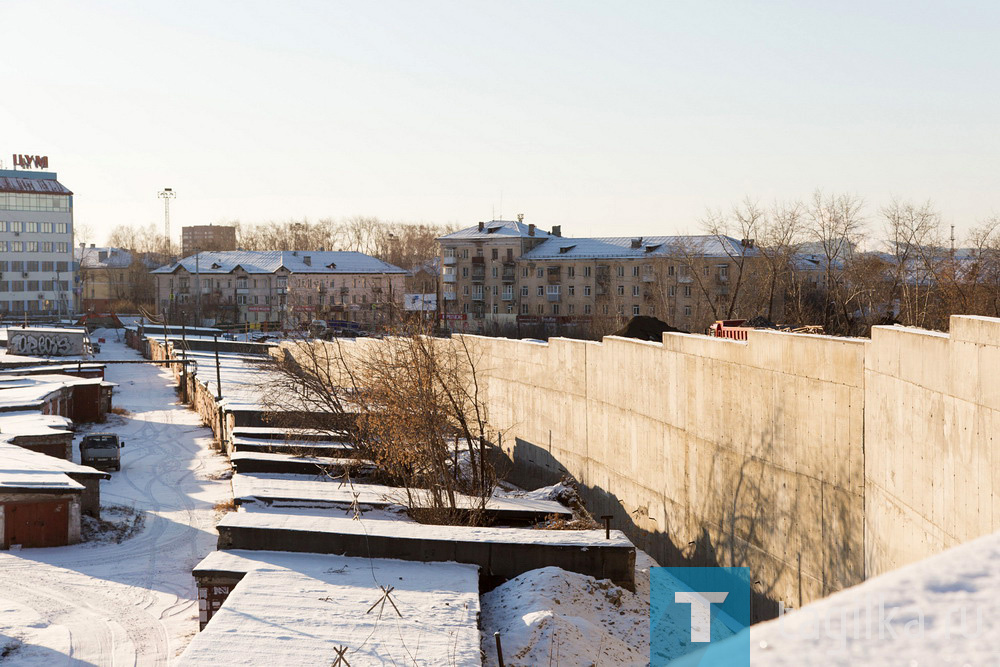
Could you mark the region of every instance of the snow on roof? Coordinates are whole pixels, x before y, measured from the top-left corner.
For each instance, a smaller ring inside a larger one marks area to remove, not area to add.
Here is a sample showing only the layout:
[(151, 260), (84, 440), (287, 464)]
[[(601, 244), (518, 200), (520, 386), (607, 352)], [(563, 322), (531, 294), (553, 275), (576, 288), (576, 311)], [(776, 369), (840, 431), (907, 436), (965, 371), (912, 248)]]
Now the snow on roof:
[(757, 255), (756, 249), (743, 247), (738, 239), (726, 236), (700, 235), (693, 236), (614, 237), (588, 238), (551, 237), (520, 257), (525, 260), (604, 258), (632, 258), (677, 256), (718, 257), (722, 258), (744, 255)]
[(106, 268), (128, 268), (132, 262), (132, 255), (128, 250), (112, 247), (92, 247), (74, 247), (74, 258), (83, 269)]
[[(1000, 583), (1000, 532), (973, 540), (926, 559), (873, 578), (784, 615), (778, 619), (752, 626), (714, 647), (718, 650), (729, 649), (750, 655), (750, 664), (783, 665), (936, 665), (940, 664), (969, 665), (995, 664), (1000, 636), (1000, 618), (993, 612)], [(675, 664), (694, 665), (699, 664), (696, 653)]]
[[(233, 494), (236, 499), (251, 499), (352, 504), (356, 495), (358, 503), (377, 507), (391, 505), (409, 506), (405, 489), (375, 484), (361, 483), (345, 484), (338, 480), (330, 480), (324, 477), (274, 473), (238, 473), (232, 477)], [(557, 502), (543, 499), (494, 497), (487, 501), (486, 510), (498, 511), (531, 512), (542, 514), (571, 514), (570, 510)], [(462, 495), (457, 498), (457, 504), (462, 507), (474, 507), (478, 499)], [(413, 492), (419, 502), (420, 494), (418, 490)]]
[[(352, 666), (394, 664), (480, 664), (480, 642), (477, 627), (479, 608), (478, 567), (453, 563), (427, 563), (382, 559), (368, 559), (315, 554), (235, 550), (214, 552), (194, 567), (196, 575), (214, 571), (246, 573), (202, 632), (196, 635), (178, 660), (177, 665), (227, 664), (292, 665), (332, 665), (340, 647), (348, 647), (344, 656)], [(380, 586), (392, 586), (391, 599), (396, 609), (388, 603), (367, 613), (384, 596)]]
[[(529, 233), (529, 224), (516, 221), (495, 220), (482, 223), (483, 228), (480, 232), (479, 224), (439, 237), (437, 241), (480, 239), (502, 237), (532, 237)], [(540, 228), (535, 227), (533, 238), (541, 238), (550, 237), (549, 233)]]
[(9, 410), (23, 407), (27, 408), (38, 407), (50, 394), (65, 387), (90, 384), (101, 384), (102, 380), (98, 378), (80, 378), (66, 375), (44, 374), (37, 375), (6, 375), (0, 376), (0, 411)]
[(16, 412), (0, 412), (0, 440), (7, 439), (18, 436), (40, 436), (71, 433), (72, 420), (58, 415), (48, 415), (33, 411), (18, 411)]
[(217, 375), (221, 377), (223, 400), (227, 409), (238, 410), (263, 409), (261, 390), (270, 372), (257, 367), (259, 363), (267, 359), (266, 355), (252, 355), (240, 353), (218, 352), (219, 369), (217, 374), (215, 352), (188, 351), (186, 357), (195, 361), (192, 372), (214, 395), (218, 395), (217, 386)]
[(107, 473), (69, 461), (33, 451), (5, 442), (0, 442), (0, 488), (13, 489), (24, 489), (82, 491), (84, 486), (70, 478), (67, 474), (75, 474), (89, 476), (108, 477)]
[(611, 539), (605, 539), (605, 530), (538, 530), (518, 528), (430, 525), (384, 520), (355, 521), (350, 518), (305, 515), (290, 510), (279, 514), (251, 512), (244, 511), (227, 514), (219, 523), (218, 527), (248, 528), (391, 537), (401, 539), (432, 539), (471, 542), (500, 542), (508, 544), (540, 544), (585, 547), (632, 547), (631, 543), (621, 531), (611, 530)]
[(272, 274), (283, 268), (294, 274), (323, 273), (351, 274), (356, 273), (379, 274), (406, 274), (405, 270), (366, 254), (347, 251), (221, 251), (217, 252), (203, 252), (185, 258), (173, 264), (156, 269), (151, 273), (171, 273), (182, 267), (190, 273), (210, 274), (229, 274), (240, 268), (250, 274)]

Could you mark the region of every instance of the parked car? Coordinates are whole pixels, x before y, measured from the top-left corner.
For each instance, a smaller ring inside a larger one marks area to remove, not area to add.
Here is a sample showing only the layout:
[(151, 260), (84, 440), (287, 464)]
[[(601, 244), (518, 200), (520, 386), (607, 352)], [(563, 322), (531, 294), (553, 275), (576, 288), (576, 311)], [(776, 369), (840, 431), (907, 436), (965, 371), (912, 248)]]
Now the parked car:
[(116, 434), (110, 433), (87, 434), (80, 443), (81, 463), (99, 469), (121, 471), (121, 448), (125, 446), (125, 442), (120, 440)]

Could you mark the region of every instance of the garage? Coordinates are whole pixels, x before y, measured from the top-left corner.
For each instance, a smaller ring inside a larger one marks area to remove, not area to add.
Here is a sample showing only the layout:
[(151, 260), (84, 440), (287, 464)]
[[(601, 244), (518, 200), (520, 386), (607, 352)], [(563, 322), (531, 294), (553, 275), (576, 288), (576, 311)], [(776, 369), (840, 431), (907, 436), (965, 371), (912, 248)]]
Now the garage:
[(61, 546), (68, 543), (70, 500), (57, 500), (55, 501), (23, 502), (4, 503), (4, 546), (17, 545), (26, 548)]

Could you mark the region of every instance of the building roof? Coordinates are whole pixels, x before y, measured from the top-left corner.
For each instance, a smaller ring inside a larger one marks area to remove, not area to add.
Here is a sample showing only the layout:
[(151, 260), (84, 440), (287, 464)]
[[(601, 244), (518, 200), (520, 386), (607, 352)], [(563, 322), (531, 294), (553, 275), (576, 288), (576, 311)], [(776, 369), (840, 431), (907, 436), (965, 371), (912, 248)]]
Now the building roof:
[(26, 449), (22, 447), (4, 442), (0, 442), (0, 488), (9, 489), (22, 489), (80, 491), (84, 489), (83, 485), (70, 478), (67, 474), (75, 474), (107, 478), (108, 474), (88, 466), (84, 466), (62, 459)]
[(126, 250), (112, 247), (97, 247), (92, 246), (83, 248), (78, 247), (74, 248), (74, 259), (80, 263), (81, 268), (87, 269), (108, 268), (126, 268), (132, 264), (132, 254)]
[(484, 226), (481, 232), (479, 228), (479, 224), (439, 237), (438, 241), (455, 240), (487, 239), (499, 237), (516, 238), (524, 237), (541, 238), (550, 237), (550, 233), (536, 226), (533, 236), (529, 234), (529, 224), (516, 221), (493, 220), (488, 222), (480, 223)]
[(615, 237), (593, 238), (578, 238), (550, 237), (533, 249), (523, 254), (520, 258), (527, 260), (613, 258), (627, 259), (632, 258), (674, 256), (682, 255), (701, 257), (730, 257), (744, 255), (750, 256), (758, 254), (756, 249), (743, 247), (739, 240), (728, 236), (698, 235), (691, 236)]
[[(213, 552), (194, 568), (195, 576), (210, 576), (214, 573), (243, 576), (203, 630), (197, 633), (175, 664), (182, 665), (228, 664), (293, 665), (330, 665), (342, 650), (345, 664), (360, 666), (396, 664), (480, 664), (480, 634), (476, 626), (479, 613), (479, 572), (476, 566), (444, 562), (427, 563), (384, 559), (356, 558), (322, 554), (234, 550)], [(381, 609), (377, 605), (388, 588), (392, 593)]]
[(30, 176), (22, 175), (14, 176), (8, 175), (16, 172), (4, 170), (0, 175), (0, 192), (11, 193), (48, 194), (73, 195), (71, 191), (56, 180), (56, 174), (34, 173)]
[(229, 274), (240, 268), (251, 274), (272, 274), (283, 268), (294, 274), (353, 274), (358, 273), (381, 274), (406, 274), (405, 270), (366, 254), (347, 251), (211, 251), (189, 256), (173, 264), (155, 269), (152, 273), (166, 274), (173, 273), (182, 267), (190, 273), (211, 274)]

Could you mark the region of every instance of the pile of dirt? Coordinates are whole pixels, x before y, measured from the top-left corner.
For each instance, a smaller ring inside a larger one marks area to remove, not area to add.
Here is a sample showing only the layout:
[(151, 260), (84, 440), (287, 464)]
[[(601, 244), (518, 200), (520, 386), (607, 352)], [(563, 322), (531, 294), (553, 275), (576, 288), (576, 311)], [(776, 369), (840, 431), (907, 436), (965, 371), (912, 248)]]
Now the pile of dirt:
[(667, 332), (690, 333), (690, 332), (673, 327), (667, 323), (655, 317), (654, 316), (635, 316), (621, 329), (613, 333), (614, 336), (633, 338), (641, 340), (658, 342), (662, 340), (662, 333)]
[(745, 321), (741, 326), (749, 328), (766, 329), (778, 329), (778, 326), (763, 316), (759, 315)]

